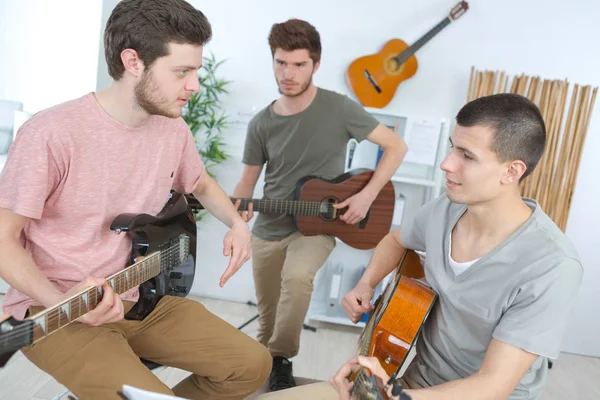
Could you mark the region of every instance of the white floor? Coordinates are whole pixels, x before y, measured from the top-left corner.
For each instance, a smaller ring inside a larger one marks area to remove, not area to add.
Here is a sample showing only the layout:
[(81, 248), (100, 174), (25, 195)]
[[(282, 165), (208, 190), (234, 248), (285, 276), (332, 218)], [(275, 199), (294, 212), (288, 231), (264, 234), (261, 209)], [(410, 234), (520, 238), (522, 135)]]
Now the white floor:
[[(337, 370), (342, 363), (353, 356), (354, 347), (361, 329), (316, 322), (317, 332), (305, 330), (302, 334), (300, 354), (292, 360), (294, 364), (294, 375), (305, 378), (326, 380)], [(550, 380), (542, 400), (559, 400), (570, 399), (585, 400), (600, 399), (600, 359), (563, 354), (550, 372)], [(21, 353), (17, 353), (4, 368), (0, 370), (0, 400), (17, 400), (21, 399), (48, 400), (52, 399), (64, 390), (62, 386), (27, 360)], [(256, 313), (256, 308), (243, 304), (203, 298), (199, 299), (209, 310), (235, 326), (239, 326)], [(189, 373), (172, 367), (159, 372), (160, 378), (169, 385), (173, 386)], [(257, 323), (256, 320), (243, 329), (249, 336), (256, 337)]]

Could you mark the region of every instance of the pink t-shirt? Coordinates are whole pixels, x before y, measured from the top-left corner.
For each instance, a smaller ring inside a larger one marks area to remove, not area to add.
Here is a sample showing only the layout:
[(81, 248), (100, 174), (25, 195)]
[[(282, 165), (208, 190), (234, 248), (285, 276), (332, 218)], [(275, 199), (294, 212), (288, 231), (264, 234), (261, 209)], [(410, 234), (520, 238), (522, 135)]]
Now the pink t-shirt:
[[(160, 116), (151, 116), (143, 126), (134, 128), (125, 126), (108, 115), (96, 100), (94, 93), (90, 94), (37, 113), (22, 126), (9, 150), (8, 158), (0, 179), (0, 206), (30, 218), (23, 231), (22, 242), (41, 271), (63, 292), (90, 276), (105, 277), (119, 271), (129, 264), (131, 253), (131, 237), (126, 234), (116, 235), (109, 227), (113, 219), (120, 213), (144, 213), (155, 215), (162, 209), (172, 188), (180, 192), (189, 193), (194, 190), (204, 171), (204, 165), (200, 158), (191, 132), (182, 118), (173, 119)], [(37, 303), (10, 287), (4, 300), (3, 311), (22, 320), (28, 307)], [(137, 301), (139, 291), (135, 288), (120, 296), (125, 300)]]

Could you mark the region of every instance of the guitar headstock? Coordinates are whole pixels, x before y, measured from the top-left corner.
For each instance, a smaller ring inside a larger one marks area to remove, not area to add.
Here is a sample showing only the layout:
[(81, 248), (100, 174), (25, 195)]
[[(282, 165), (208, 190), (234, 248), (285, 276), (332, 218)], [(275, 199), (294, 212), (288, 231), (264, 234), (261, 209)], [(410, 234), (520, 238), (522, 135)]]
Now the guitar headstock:
[(24, 346), (29, 345), (33, 343), (33, 321), (29, 320), (19, 321), (9, 316), (0, 322), (0, 367), (4, 366), (12, 356), (15, 353)]
[(465, 1), (461, 1), (455, 5), (451, 10), (449, 16), (450, 20), (455, 20), (459, 18), (469, 9), (469, 4)]

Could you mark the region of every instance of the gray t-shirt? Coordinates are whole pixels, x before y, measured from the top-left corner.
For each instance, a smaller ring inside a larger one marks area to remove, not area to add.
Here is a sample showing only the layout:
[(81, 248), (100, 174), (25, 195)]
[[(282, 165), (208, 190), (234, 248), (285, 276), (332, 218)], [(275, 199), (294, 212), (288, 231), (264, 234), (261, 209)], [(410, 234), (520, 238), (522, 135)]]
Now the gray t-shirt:
[[(332, 91), (318, 88), (315, 97), (309, 106), (301, 112), (290, 116), (282, 116), (273, 112), (272, 103), (253, 117), (249, 124), (242, 162), (247, 165), (262, 165), (266, 163), (264, 194), (265, 199), (292, 199), (298, 180), (306, 176), (315, 176), (325, 179), (331, 179), (343, 174), (347, 143), (352, 137), (360, 142), (376, 128), (379, 122), (359, 104), (345, 96)], [(253, 234), (265, 240), (280, 240), (296, 231), (291, 215), (259, 213), (253, 228)]]
[(452, 203), (444, 194), (421, 208), (411, 228), (401, 230), (401, 239), (408, 248), (426, 252), (425, 279), (439, 295), (417, 343), (417, 355), (406, 373), (419, 384), (428, 387), (467, 377), (474, 374), (481, 366), (488, 346), (493, 338), (529, 352), (540, 355), (508, 399), (540, 399), (548, 374), (548, 358), (557, 358), (570, 309), (573, 304), (582, 278), (583, 270), (577, 252), (569, 240), (534, 200), (523, 198), (527, 205), (533, 210), (533, 214), (523, 226), (495, 249), (481, 258), (457, 277), (449, 264), (449, 239), (454, 226), (466, 210), (466, 206)]

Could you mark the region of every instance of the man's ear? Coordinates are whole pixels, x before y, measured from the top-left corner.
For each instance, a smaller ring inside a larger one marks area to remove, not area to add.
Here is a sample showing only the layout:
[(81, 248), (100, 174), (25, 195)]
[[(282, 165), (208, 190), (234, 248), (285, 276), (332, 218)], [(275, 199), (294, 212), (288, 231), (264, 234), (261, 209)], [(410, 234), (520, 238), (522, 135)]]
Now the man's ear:
[(320, 61), (319, 61), (315, 63), (313, 69), (313, 74), (316, 73), (320, 66)]
[(121, 59), (125, 69), (125, 72), (129, 73), (133, 77), (137, 78), (141, 77), (144, 71), (144, 65), (136, 51), (132, 49), (126, 49), (121, 52)]
[(502, 179), (502, 183), (507, 184), (511, 184), (516, 182), (518, 183), (521, 178), (525, 173), (527, 169), (526, 165), (523, 161), (519, 160), (514, 160), (507, 164), (507, 168)]

